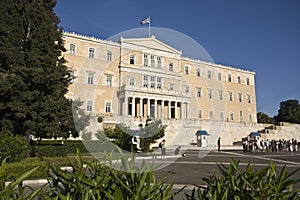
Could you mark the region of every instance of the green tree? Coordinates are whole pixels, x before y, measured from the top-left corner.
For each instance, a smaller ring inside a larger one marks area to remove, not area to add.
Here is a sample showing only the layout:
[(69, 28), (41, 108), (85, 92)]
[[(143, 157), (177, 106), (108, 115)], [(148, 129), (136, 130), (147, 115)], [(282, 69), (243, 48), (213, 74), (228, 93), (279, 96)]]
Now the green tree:
[(143, 151), (148, 152), (150, 149), (150, 144), (155, 143), (155, 141), (165, 136), (165, 129), (167, 127), (163, 125), (161, 121), (161, 120), (152, 121), (151, 119), (147, 119), (144, 128), (141, 128), (141, 148)]
[(280, 102), (280, 107), (278, 111), (278, 115), (275, 118), (277, 122), (285, 122), (296, 123), (300, 123), (300, 105), (298, 100), (286, 100), (288, 101), (284, 101)]
[(258, 112), (260, 113), (257, 113), (257, 117), (258, 123), (262, 123), (275, 124), (275, 122), (274, 118), (270, 117), (266, 114), (262, 112)]
[(61, 55), (62, 51), (65, 51), (62, 36), (62, 28), (58, 27), (59, 19), (54, 12), (54, 8), (56, 3), (54, 0), (2, 0), (0, 3), (0, 106), (0, 126), (2, 130), (9, 130), (15, 133), (20, 134), (29, 133), (41, 138), (50, 137), (63, 134), (64, 130), (61, 125), (66, 115), (72, 115), (70, 107), (66, 106), (67, 102), (65, 95), (68, 90), (68, 86), (73, 77), (65, 64), (65, 60)]
[[(164, 137), (165, 133), (165, 127), (160, 120), (152, 121), (150, 118), (146, 120), (145, 127), (141, 123), (140, 130), (140, 146), (142, 151), (147, 153), (150, 149), (150, 144), (155, 143), (156, 140), (161, 138)], [(109, 138), (114, 139), (114, 141), (117, 145), (123, 149), (130, 151), (131, 149), (132, 130), (128, 127), (123, 124), (117, 124), (116, 128), (115, 129), (107, 128), (104, 129), (104, 134)]]

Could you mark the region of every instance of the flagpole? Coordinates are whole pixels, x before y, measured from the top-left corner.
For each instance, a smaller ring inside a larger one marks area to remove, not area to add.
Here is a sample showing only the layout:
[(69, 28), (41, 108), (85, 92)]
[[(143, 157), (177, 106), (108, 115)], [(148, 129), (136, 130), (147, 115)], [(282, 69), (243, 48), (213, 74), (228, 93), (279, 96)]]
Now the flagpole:
[(148, 27), (149, 39), (151, 34), (150, 30), (150, 26), (151, 20), (149, 15), (149, 25)]

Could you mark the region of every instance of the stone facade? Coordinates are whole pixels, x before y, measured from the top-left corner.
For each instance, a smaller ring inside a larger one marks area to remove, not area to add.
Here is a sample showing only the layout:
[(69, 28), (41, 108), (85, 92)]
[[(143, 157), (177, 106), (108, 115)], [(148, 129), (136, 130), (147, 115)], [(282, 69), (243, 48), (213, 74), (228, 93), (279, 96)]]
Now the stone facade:
[[(183, 57), (182, 52), (160, 41), (153, 36), (148, 38), (120, 38), (120, 42), (113, 42), (71, 33), (64, 32), (64, 36), (66, 51), (63, 56), (68, 60), (67, 66), (73, 71), (76, 78), (70, 86), (67, 96), (73, 99), (81, 99), (84, 103), (84, 110), (96, 117), (103, 117), (103, 125), (115, 124), (116, 119), (129, 122), (131, 127), (143, 121), (147, 117), (163, 120), (169, 127), (167, 132), (172, 136), (172, 123), (184, 128), (187, 121), (192, 120), (191, 133), (200, 128), (205, 128), (206, 122), (217, 124), (237, 124), (257, 124), (256, 113), (255, 72)], [(219, 135), (223, 133), (217, 131)]]

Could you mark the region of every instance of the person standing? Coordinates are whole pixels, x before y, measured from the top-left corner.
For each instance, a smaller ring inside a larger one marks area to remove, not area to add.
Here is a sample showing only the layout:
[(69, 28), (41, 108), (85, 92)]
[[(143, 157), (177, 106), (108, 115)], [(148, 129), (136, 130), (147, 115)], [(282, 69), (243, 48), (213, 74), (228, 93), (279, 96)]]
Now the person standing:
[(166, 141), (163, 139), (159, 146), (160, 146), (161, 150), (161, 158), (164, 159), (166, 155)]
[(218, 151), (220, 151), (220, 149), (221, 141), (220, 143), (221, 138), (219, 136), (217, 143), (218, 147)]

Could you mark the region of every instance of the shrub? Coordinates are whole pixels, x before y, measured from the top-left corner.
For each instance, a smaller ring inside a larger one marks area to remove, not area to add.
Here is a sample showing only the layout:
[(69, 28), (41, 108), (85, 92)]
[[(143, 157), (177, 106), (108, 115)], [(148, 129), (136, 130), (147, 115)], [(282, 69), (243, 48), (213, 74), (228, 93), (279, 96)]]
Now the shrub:
[(85, 165), (78, 150), (78, 152), (75, 163), (68, 164), (73, 168), (72, 172), (64, 171), (59, 168), (52, 168), (54, 174), (52, 191), (48, 193), (52, 198), (69, 199), (149, 199), (173, 199), (177, 193), (172, 193), (171, 190), (174, 184), (168, 184), (164, 183), (164, 179), (157, 181), (154, 176), (154, 172), (146, 172), (145, 165), (142, 165), (140, 169), (138, 169), (131, 165), (127, 160), (128, 158), (123, 157), (124, 166), (128, 172), (117, 171), (99, 162), (89, 162)]
[(4, 173), (3, 177), (5, 181), (10, 181), (15, 180), (23, 174), (32, 169), (36, 167), (40, 168), (29, 175), (31, 176), (26, 177), (29, 179), (33, 179), (48, 178), (49, 169), (48, 164), (46, 161), (42, 161), (36, 158), (26, 158), (21, 161), (12, 163), (7, 163), (6, 169)]
[(299, 169), (291, 172), (287, 172), (287, 168), (284, 166), (279, 174), (276, 171), (276, 165), (270, 161), (268, 167), (258, 170), (254, 167), (251, 167), (250, 162), (249, 162), (245, 171), (243, 173), (238, 166), (239, 162), (234, 160), (231, 163), (228, 167), (222, 164), (218, 164), (220, 175), (216, 173), (212, 176), (208, 178), (202, 178), (206, 183), (207, 187), (199, 186), (193, 190), (191, 194), (185, 194), (188, 200), (196, 199), (196, 193), (199, 199), (241, 199), (245, 200), (260, 199), (300, 199), (298, 195), (300, 189), (294, 190), (294, 184), (299, 183), (300, 179), (294, 180), (290, 179), (292, 175), (296, 173)]
[(14, 162), (22, 159), (28, 155), (29, 151), (29, 139), (28, 141), (25, 137), (17, 135), (15, 137), (12, 133), (8, 132), (1, 132), (0, 135), (1, 135), (0, 146), (0, 158), (1, 162), (4, 158), (7, 158), (7, 161), (10, 162)]
[(32, 173), (36, 172), (38, 168), (38, 167), (35, 168), (27, 171), (19, 176), (16, 180), (11, 182), (8, 186), (4, 187), (4, 181), (3, 177), (8, 167), (6, 161), (6, 159), (4, 159), (1, 164), (0, 169), (0, 199), (37, 199), (38, 195), (43, 194), (43, 187), (37, 188), (38, 189), (33, 189), (29, 187), (28, 187), (26, 191), (24, 186), (22, 186), (22, 181), (26, 179), (32, 175)]
[(44, 140), (39, 145), (38, 141), (32, 141), (31, 144), (31, 149), (32, 155), (39, 157), (65, 157), (69, 155), (70, 154), (76, 154), (76, 149), (80, 149), (81, 152), (86, 153), (88, 152), (82, 141), (74, 141), (68, 140), (64, 141), (58, 140)]

